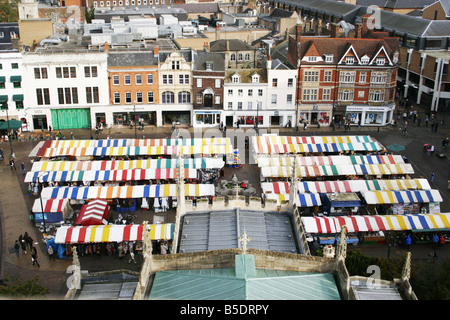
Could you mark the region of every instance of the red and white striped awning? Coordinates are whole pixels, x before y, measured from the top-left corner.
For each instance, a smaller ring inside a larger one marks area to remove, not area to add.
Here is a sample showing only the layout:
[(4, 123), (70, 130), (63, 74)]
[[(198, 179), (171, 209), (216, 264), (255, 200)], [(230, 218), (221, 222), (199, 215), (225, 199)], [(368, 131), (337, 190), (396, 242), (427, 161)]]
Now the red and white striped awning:
[(83, 205), (76, 219), (75, 224), (82, 225), (106, 225), (109, 214), (109, 210), (108, 201), (103, 199), (96, 199), (91, 201), (87, 204)]
[[(55, 237), (55, 243), (64, 244), (91, 243), (134, 241), (139, 241), (143, 240), (143, 224), (119, 225), (114, 224), (112, 225), (77, 226), (63, 226), (57, 229)], [(150, 224), (150, 240), (169, 240), (173, 238), (174, 224), (168, 223), (170, 224)]]
[(42, 205), (42, 209), (41, 207), (41, 201), (38, 197), (34, 202), (32, 209), (33, 213), (42, 213), (43, 209), (45, 213), (60, 212), (61, 212), (65, 213), (69, 206), (69, 204), (68, 199), (43, 199)]

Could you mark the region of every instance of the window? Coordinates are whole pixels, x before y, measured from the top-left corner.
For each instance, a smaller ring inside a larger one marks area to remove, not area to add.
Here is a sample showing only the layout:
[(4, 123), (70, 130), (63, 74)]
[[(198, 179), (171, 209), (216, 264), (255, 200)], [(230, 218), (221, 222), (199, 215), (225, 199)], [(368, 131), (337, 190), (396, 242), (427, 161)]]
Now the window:
[(387, 80), (387, 73), (385, 72), (372, 72), (371, 74), (371, 78), (370, 82), (374, 84), (385, 84)]
[(367, 76), (366, 72), (361, 72), (359, 78), (359, 82), (361, 83), (365, 83), (366, 81), (366, 74)]
[(271, 97), (271, 104), (276, 104), (277, 102), (277, 95), (276, 94), (272, 94)]
[(248, 110), (252, 110), (252, 101), (248, 101), (248, 105), (247, 108)]
[(242, 98), (243, 94), (243, 89), (238, 89), (238, 96), (241, 96)]
[(317, 82), (319, 78), (319, 71), (304, 70), (304, 76), (303, 81), (306, 82)]
[(233, 90), (232, 89), (228, 89), (228, 96), (233, 96)]
[(142, 75), (139, 74), (135, 75), (136, 86), (137, 85), (141, 85), (142, 83)]
[(250, 55), (251, 54), (247, 53), (245, 55), (245, 61), (250, 61)]
[(238, 61), (242, 61), (243, 59), (243, 55), (244, 54), (240, 53), (238, 55)]
[(173, 75), (163, 75), (163, 84), (173, 84)]
[(99, 103), (99, 94), (98, 87), (86, 87), (86, 102), (89, 103)]
[(362, 57), (361, 60), (361, 64), (366, 65), (368, 64), (370, 60), (368, 56), (366, 55)]
[(115, 92), (114, 95), (114, 104), (120, 104), (120, 94), (119, 92)]
[(228, 102), (228, 109), (232, 109), (233, 107), (233, 102)]
[(62, 68), (60, 67), (56, 67), (56, 77), (58, 78), (62, 78)]
[(198, 88), (202, 88), (203, 84), (202, 86), (202, 79), (197, 79), (196, 82)]
[(341, 72), (339, 81), (343, 83), (354, 83), (355, 81), (356, 72)]
[(221, 79), (215, 79), (215, 88), (220, 88), (221, 86)]
[(13, 88), (21, 88), (21, 81), (15, 79), (14, 81), (13, 79)]
[(380, 102), (384, 101), (384, 91), (380, 90), (376, 90), (374, 91), (370, 91), (369, 94), (369, 101), (372, 102)]
[(248, 96), (253, 96), (253, 89), (248, 89)]
[(230, 61), (236, 61), (236, 56), (233, 52), (233, 54), (231, 54), (230, 59)]
[(239, 83), (239, 75), (233, 75), (232, 78), (232, 82), (235, 83)]
[(354, 57), (346, 57), (345, 59), (345, 63), (348, 64), (354, 64)]
[(258, 89), (258, 96), (263, 96), (263, 89)]
[(131, 85), (131, 79), (130, 75), (125, 75), (124, 78), (124, 84), (127, 85)]
[(43, 88), (45, 89), (36, 89), (37, 103), (39, 105), (48, 105), (50, 104), (50, 100), (49, 89), (47, 88)]
[(35, 79), (48, 79), (47, 68), (43, 67), (45, 68), (34, 68)]
[(199, 92), (196, 96), (196, 104), (202, 104), (203, 100), (203, 95), (200, 93)]
[(61, 104), (77, 104), (78, 102), (78, 91), (76, 87), (72, 88), (59, 88), (57, 89), (58, 95), (58, 103)]
[(136, 102), (139, 103), (143, 103), (143, 93), (141, 92), (137, 92), (136, 95)]
[(190, 92), (186, 91), (181, 91), (183, 92), (179, 92), (178, 97), (178, 103), (190, 103)]
[(380, 58), (376, 58), (376, 64), (379, 65), (385, 65), (386, 61), (386, 59), (382, 57), (378, 57)]
[(353, 101), (353, 91), (349, 90), (339, 90), (338, 97), (339, 100), (344, 101)]
[(187, 74), (183, 75), (179, 75), (179, 84), (189, 84), (189, 75)]
[(215, 95), (214, 98), (214, 103), (216, 104), (220, 104), (221, 102), (221, 95)]
[(278, 82), (277, 79), (278, 78), (273, 78), (272, 81), (272, 87), (277, 87)]
[(62, 68), (63, 72), (63, 77), (65, 78), (69, 78), (69, 69), (68, 67), (64, 67)]
[(325, 71), (324, 72), (324, 82), (331, 82), (332, 80), (332, 71), (328, 70), (327, 70)]
[(288, 81), (287, 87), (288, 86), (289, 87), (293, 87), (293, 78), (289, 78)]
[(18, 68), (18, 63), (12, 63), (11, 66), (12, 69), (18, 69), (19, 67)]
[(179, 70), (180, 68), (180, 61), (172, 61), (172, 70)]
[(213, 69), (214, 64), (211, 62), (206, 62), (205, 65), (205, 69), (208, 71), (212, 71)]
[(119, 85), (120, 83), (120, 79), (119, 75), (114, 75), (113, 78), (113, 85)]
[(317, 97), (318, 89), (303, 89), (303, 101), (317, 101)]
[(307, 59), (308, 62), (316, 62), (317, 61), (317, 57), (315, 56), (308, 56)]
[(150, 90), (147, 94), (147, 97), (148, 103), (154, 103), (154, 93), (151, 91)]
[(260, 76), (257, 74), (256, 74), (252, 76), (252, 83), (259, 83)]
[(23, 109), (24, 107), (23, 100), (17, 100), (19, 101), (15, 101), (16, 110), (17, 109)]
[(289, 105), (291, 105), (293, 101), (293, 95), (291, 94), (287, 94), (286, 104), (287, 103)]
[(162, 103), (166, 104), (170, 103), (174, 103), (174, 93), (170, 91), (166, 91), (162, 93)]
[(126, 92), (125, 95), (125, 103), (127, 104), (131, 104), (132, 102), (132, 96), (131, 92)]
[(327, 54), (326, 56), (325, 54), (325, 62), (328, 63), (332, 63), (333, 61), (333, 57), (335, 57), (331, 54)]
[(70, 78), (76, 78), (76, 68), (74, 67), (70, 67)]
[(330, 100), (331, 93), (331, 89), (329, 88), (324, 88), (322, 94), (322, 100), (327, 101), (325, 100)]
[(153, 74), (147, 74), (147, 84), (153, 84)]
[(238, 102), (237, 110), (238, 108), (238, 110), (242, 110), (242, 102)]
[[(90, 76), (94, 78), (94, 77), (98, 77), (97, 66), (94, 66), (90, 67), (90, 72)], [(89, 67), (85, 67), (85, 76), (87, 77), (89, 76), (86, 76), (86, 68), (89, 68)]]

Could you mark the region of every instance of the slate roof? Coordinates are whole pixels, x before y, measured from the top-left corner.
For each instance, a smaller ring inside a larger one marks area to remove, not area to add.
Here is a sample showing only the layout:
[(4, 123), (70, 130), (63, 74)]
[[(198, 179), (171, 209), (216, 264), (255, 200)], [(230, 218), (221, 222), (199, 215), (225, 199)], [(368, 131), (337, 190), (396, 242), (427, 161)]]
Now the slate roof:
[(202, 51), (197, 51), (197, 52), (194, 57), (194, 70), (197, 71), (205, 71), (206, 69), (206, 62), (212, 62), (213, 64), (213, 70), (211, 71), (225, 71), (225, 54), (223, 53), (214, 53)]
[(435, 2), (435, 0), (358, 0), (356, 3), (359, 5), (368, 6), (372, 5), (376, 5), (382, 8), (399, 9), (410, 9), (423, 8)]
[(218, 40), (210, 42), (210, 52), (226, 52), (227, 50), (227, 41), (228, 43), (228, 47), (230, 51), (241, 51), (256, 50), (257, 48), (250, 45), (243, 41), (235, 39), (221, 39), (223, 40)]
[(123, 51), (125, 52), (114, 53), (116, 52), (110, 52), (107, 60), (108, 66), (114, 67), (115, 66), (149, 66), (154, 65), (155, 67), (158, 63), (158, 57), (155, 57), (152, 51), (144, 52), (129, 52)]

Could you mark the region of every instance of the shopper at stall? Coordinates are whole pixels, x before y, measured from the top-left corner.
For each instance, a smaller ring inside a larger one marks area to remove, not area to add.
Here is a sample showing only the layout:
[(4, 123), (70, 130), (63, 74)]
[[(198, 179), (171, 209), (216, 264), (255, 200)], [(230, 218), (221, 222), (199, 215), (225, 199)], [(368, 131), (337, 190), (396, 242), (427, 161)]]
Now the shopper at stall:
[(412, 242), (412, 240), (410, 235), (409, 234), (406, 238), (406, 247), (409, 252)]
[(441, 233), (439, 240), (439, 245), (440, 247), (444, 246), (445, 243), (445, 239), (443, 235)]

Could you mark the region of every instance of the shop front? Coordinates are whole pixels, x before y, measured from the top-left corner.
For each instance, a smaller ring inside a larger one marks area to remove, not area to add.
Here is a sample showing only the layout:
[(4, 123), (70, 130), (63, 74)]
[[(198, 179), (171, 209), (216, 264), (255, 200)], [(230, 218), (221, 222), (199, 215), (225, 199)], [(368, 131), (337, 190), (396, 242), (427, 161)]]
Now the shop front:
[(219, 126), (222, 120), (221, 115), (221, 111), (197, 110), (199, 111), (194, 111), (194, 119), (193, 126), (196, 127), (208, 127)]
[(187, 125), (191, 124), (191, 112), (189, 111), (183, 111), (179, 110), (181, 111), (163, 111), (162, 113), (162, 117), (163, 121), (162, 125), (172, 125), (170, 124), (175, 123), (178, 125)]
[(299, 125), (306, 122), (310, 125), (329, 125), (332, 113), (332, 105), (304, 105), (299, 107), (299, 113), (298, 111), (299, 121)]
[(77, 109), (63, 109), (51, 110), (51, 114), (53, 127), (54, 130), (69, 129), (79, 129), (90, 128), (91, 124), (90, 109), (88, 108), (81, 108)]
[(347, 106), (346, 111), (345, 117), (350, 123), (355, 125), (359, 124), (363, 126), (382, 126), (390, 124), (392, 120), (395, 107), (395, 104), (392, 104), (388, 106), (382, 106), (378, 107), (372, 106)]

